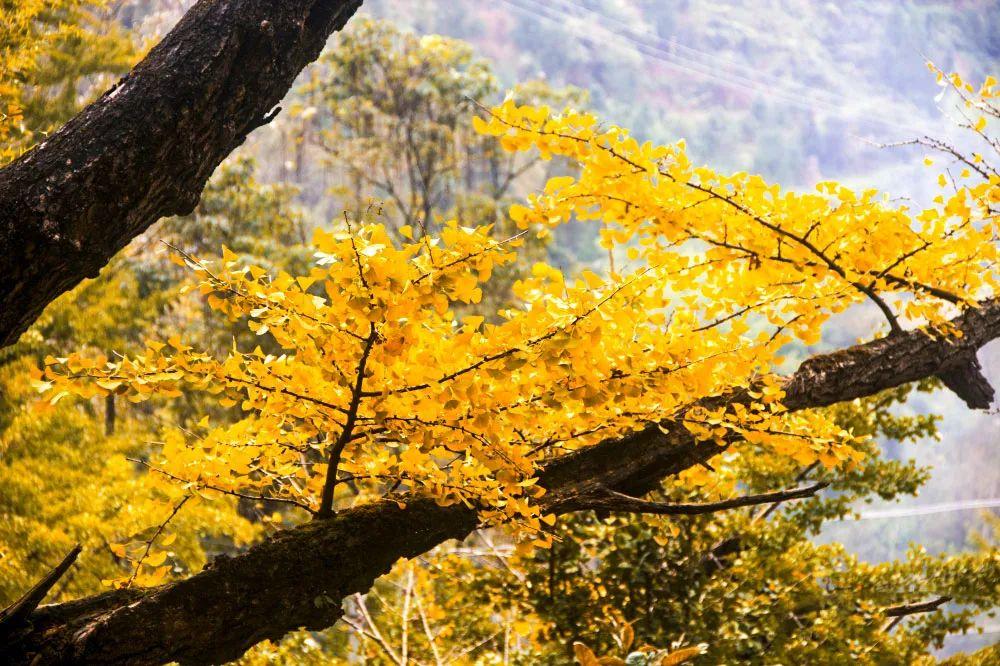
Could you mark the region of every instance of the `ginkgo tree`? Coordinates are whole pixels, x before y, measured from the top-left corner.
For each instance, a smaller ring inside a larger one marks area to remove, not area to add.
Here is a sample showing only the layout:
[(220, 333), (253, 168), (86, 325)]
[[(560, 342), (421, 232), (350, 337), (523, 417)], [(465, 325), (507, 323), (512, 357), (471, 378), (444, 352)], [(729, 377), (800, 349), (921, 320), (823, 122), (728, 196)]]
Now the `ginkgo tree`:
[[(488, 228), (445, 223), (438, 235), (418, 235), (403, 226), (397, 239), (375, 218), (345, 216), (342, 225), (314, 234), (316, 266), (304, 274), (270, 273), (224, 249), (220, 261), (202, 260), (178, 249), (174, 258), (192, 271), (207, 305), (277, 345), (276, 351), (235, 347), (222, 356), (194, 348), (181, 334), (147, 342), (144, 352), (118, 359), (77, 353), (48, 358), (37, 385), (49, 401), (114, 394), (135, 402), (199, 391), (244, 414), (236, 423), (199, 422), (197, 431), (175, 432), (143, 466), (199, 497), (232, 495), (287, 504), (312, 522), (267, 540), (234, 561), (150, 592), (124, 588), (67, 614), (38, 610), (34, 629), (18, 636), (22, 655), (116, 655), (145, 617), (169, 617), (174, 635), (147, 647), (143, 659), (197, 661), (235, 656), (259, 639), (337, 619), (339, 599), (396, 560), (481, 525), (511, 525), (521, 555), (550, 546), (557, 514), (585, 510), (666, 515), (703, 513), (810, 497), (823, 486), (781, 488), (740, 496), (740, 478), (726, 473), (731, 457), (762, 450), (800, 465), (846, 474), (863, 462), (866, 442), (817, 408), (936, 374), (973, 407), (988, 406), (992, 393), (979, 372), (974, 350), (997, 335), (997, 173), (976, 171), (927, 210), (914, 212), (873, 191), (855, 192), (836, 183), (821, 183), (813, 193), (791, 193), (750, 174), (724, 174), (690, 164), (683, 143), (655, 147), (573, 108), (560, 113), (507, 101), (472, 121), (507, 150), (559, 155), (577, 166), (574, 175), (555, 178), (509, 215), (527, 234), (564, 224), (600, 224), (604, 247), (626, 258), (604, 275), (585, 270), (571, 275), (541, 262), (513, 286), (513, 299), (495, 312), (470, 313), (497, 267), (515, 262), (522, 234), (496, 241)], [(830, 317), (865, 302), (883, 314), (886, 328), (871, 343), (806, 362), (789, 380), (780, 375), (784, 345), (815, 342)], [(323, 586), (336, 591), (300, 600), (304, 583), (288, 579), (289, 557), (324, 569), (368, 556)], [(239, 629), (199, 613), (199, 638), (192, 638), (191, 595), (222, 588), (229, 592), (209, 601), (240, 613)], [(703, 489), (703, 502), (677, 504), (640, 499), (666, 476), (674, 488)], [(232, 587), (236, 579), (284, 583), (253, 591), (255, 608), (285, 608), (283, 616), (238, 609), (248, 601)], [(996, 116), (994, 80), (968, 93), (971, 110)], [(312, 537), (314, 552), (294, 548)]]
[[(134, 401), (191, 387), (216, 394), (223, 405), (242, 403), (247, 419), (167, 448), (162, 470), (209, 487), (246, 488), (291, 501), (323, 518), (334, 512), (336, 491), (349, 481), (379, 495), (386, 486), (420, 486), (443, 503), (463, 502), (480, 507), (486, 520), (512, 519), (532, 534), (540, 529), (533, 473), (541, 460), (635, 428), (653, 418), (673, 417), (698, 439), (724, 443), (733, 437), (786, 454), (802, 464), (850, 465), (860, 458), (851, 435), (815, 412), (790, 412), (781, 406), (782, 390), (773, 373), (780, 348), (793, 339), (815, 343), (827, 318), (867, 299), (884, 313), (890, 333), (899, 333), (904, 322), (922, 322), (940, 335), (949, 334), (948, 314), (992, 297), (996, 282), (995, 182), (988, 180), (954, 191), (942, 205), (915, 216), (889, 205), (873, 191), (858, 194), (834, 183), (822, 183), (814, 195), (786, 193), (755, 176), (724, 176), (689, 164), (682, 146), (641, 145), (620, 128), (599, 129), (593, 116), (573, 112), (559, 116), (508, 102), (474, 123), (509, 149), (568, 155), (581, 164), (579, 177), (552, 178), (531, 207), (515, 206), (510, 215), (525, 227), (596, 218), (606, 225), (602, 241), (609, 246), (626, 245), (630, 264), (604, 277), (586, 270), (574, 279), (541, 262), (514, 287), (518, 301), (497, 312), (456, 318), (453, 306), (478, 302), (494, 268), (515, 261), (519, 237), (497, 243), (484, 228), (449, 226), (434, 240), (395, 244), (383, 225), (363, 219), (315, 236), (317, 266), (306, 276), (270, 275), (226, 250), (215, 268), (188, 255), (178, 258), (198, 275), (210, 306), (234, 319), (249, 317), (251, 331), (272, 336), (286, 354), (237, 349), (220, 360), (192, 348), (179, 337), (149, 344), (145, 353), (117, 362), (77, 355), (49, 359), (42, 388), (53, 395), (119, 392)], [(699, 398), (748, 390), (748, 403), (710, 409)]]

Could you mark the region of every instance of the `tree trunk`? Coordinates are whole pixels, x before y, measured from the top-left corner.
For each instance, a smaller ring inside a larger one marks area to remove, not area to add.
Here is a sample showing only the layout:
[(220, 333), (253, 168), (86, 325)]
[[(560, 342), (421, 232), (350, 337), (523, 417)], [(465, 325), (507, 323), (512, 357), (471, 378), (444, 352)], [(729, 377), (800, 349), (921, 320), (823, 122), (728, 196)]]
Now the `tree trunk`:
[(109, 393), (105, 398), (105, 435), (110, 436), (114, 434), (116, 421), (116, 411), (115, 396), (113, 393)]
[(246, 139), (249, 133), (272, 118), (271, 111), (289, 89), (300, 70), (318, 56), (330, 34), (341, 28), (362, 2), (354, 0), (199, 0), (160, 44), (122, 80), (52, 136), (0, 171), (0, 317), (0, 347), (12, 344), (52, 300), (88, 277), (95, 277), (113, 255), (160, 217), (193, 212), (206, 182), (219, 163)]
[[(466, 537), (477, 525), (476, 513), (460, 505), (441, 507), (429, 499), (406, 497), (402, 508), (394, 501), (380, 501), (344, 511), (330, 518), (283, 531), (236, 557), (217, 559), (209, 568), (185, 580), (145, 590), (119, 590), (77, 601), (38, 608), (20, 632), (9, 637), (8, 659), (11, 664), (88, 663), (160, 664), (175, 660), (185, 664), (215, 663), (235, 658), (258, 641), (277, 638), (300, 627), (319, 629), (332, 625), (342, 614), (341, 601), (350, 594), (365, 591), (401, 557), (413, 557), (449, 539)], [(1000, 335), (1000, 300), (966, 312), (953, 322), (964, 334), (962, 338), (940, 339), (915, 330), (808, 360), (785, 384), (785, 404), (794, 410), (822, 406), (859, 397), (967, 365), (977, 349)], [(546, 510), (561, 514), (579, 509), (581, 497), (597, 486), (637, 496), (656, 487), (660, 481), (720, 452), (720, 445), (695, 441), (681, 424), (665, 422), (576, 451), (548, 463), (539, 471)], [(712, 405), (750, 399), (739, 390), (728, 397), (709, 400)]]

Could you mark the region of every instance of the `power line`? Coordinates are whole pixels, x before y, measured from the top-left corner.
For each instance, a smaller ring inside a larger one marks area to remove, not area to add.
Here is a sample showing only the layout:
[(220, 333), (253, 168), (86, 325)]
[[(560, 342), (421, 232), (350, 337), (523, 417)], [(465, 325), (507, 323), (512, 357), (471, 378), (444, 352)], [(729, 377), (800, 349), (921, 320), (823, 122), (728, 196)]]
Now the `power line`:
[[(716, 81), (724, 86), (741, 89), (749, 92), (766, 93), (801, 108), (817, 110), (801, 98), (786, 95), (783, 91), (773, 89), (765, 90), (758, 84), (740, 77), (727, 77), (701, 63), (674, 54), (665, 49), (645, 43), (632, 37), (613, 30), (600, 24), (599, 29), (632, 45), (617, 44), (619, 47), (651, 57), (677, 69)], [(549, 20), (580, 37), (591, 40), (593, 35), (586, 35), (563, 21), (564, 17), (557, 14), (553, 15), (549, 6), (535, 0), (525, 0), (537, 6), (537, 10), (522, 4), (523, 0), (502, 0), (524, 12)], [(825, 113), (834, 113), (829, 109), (821, 109)]]
[[(1000, 498), (987, 498), (983, 499), (968, 500), (930, 504), (919, 506), (895, 508), (861, 512), (857, 518), (861, 520), (875, 520), (936, 514), (977, 509), (986, 509), (1000, 507)], [(852, 518), (845, 518), (841, 521), (850, 521)]]
[[(791, 92), (787, 92), (775, 86), (767, 86), (737, 74), (722, 75), (708, 65), (674, 53), (663, 47), (612, 29), (604, 25), (598, 25), (601, 30), (630, 44), (626, 45), (620, 43), (616, 45), (639, 53), (659, 61), (671, 67), (712, 80), (724, 86), (751, 91), (782, 100), (790, 105), (845, 119), (862, 120), (919, 135), (933, 133), (919, 128), (905, 126), (900, 123), (861, 112), (848, 110)], [(552, 14), (550, 7), (535, 0), (501, 0), (507, 4), (521, 11), (553, 22), (579, 37), (593, 40), (593, 35), (585, 35), (566, 22), (562, 16)], [(584, 8), (577, 7), (600, 17), (608, 18), (603, 14)], [(525, 1), (536, 5), (535, 9), (525, 5)], [(563, 5), (559, 5), (562, 10), (567, 8)], [(581, 18), (578, 13), (573, 15), (577, 18)]]
[[(612, 29), (602, 24), (608, 17), (604, 14), (589, 9), (573, 5), (602, 19), (598, 24), (602, 30), (631, 44), (633, 49), (652, 58), (674, 67), (715, 81), (725, 86), (734, 87), (775, 97), (795, 106), (839, 117), (865, 120), (898, 129), (899, 123), (853, 111), (846, 111), (841, 107), (815, 99), (811, 100), (794, 91), (789, 92), (776, 85), (767, 86), (751, 78), (732, 73), (725, 75), (720, 73), (714, 62), (716, 58), (708, 54), (697, 52), (713, 61), (708, 64), (685, 57), (672, 52), (663, 46), (664, 42), (658, 38), (652, 43)], [(519, 4), (524, 0), (503, 0), (526, 11), (531, 12), (557, 22), (558, 17), (540, 13)], [(526, 0), (534, 4), (549, 10), (537, 0)], [(925, 133), (915, 128), (907, 128), (910, 132)], [(836, 97), (836, 103), (841, 103), (842, 99)], [(565, 10), (566, 6), (561, 4), (561, 9)], [(698, 51), (685, 46), (691, 51)], [(577, 34), (581, 34), (569, 28)]]
[(817, 89), (800, 82), (774, 76), (757, 70), (735, 59), (703, 51), (686, 45), (673, 37), (663, 38), (654, 31), (637, 27), (621, 19), (587, 7), (573, 0), (556, 0), (564, 5), (589, 13), (602, 21), (615, 23), (623, 27), (628, 33), (641, 35), (668, 52), (667, 46), (689, 53), (695, 58), (707, 58), (712, 65), (722, 62), (731, 67), (743, 70), (743, 76), (750, 80), (765, 81), (769, 80), (770, 84), (793, 94), (798, 92), (787, 88), (798, 88), (809, 93), (813, 98), (822, 103), (836, 105), (842, 101), (839, 96), (824, 90)]

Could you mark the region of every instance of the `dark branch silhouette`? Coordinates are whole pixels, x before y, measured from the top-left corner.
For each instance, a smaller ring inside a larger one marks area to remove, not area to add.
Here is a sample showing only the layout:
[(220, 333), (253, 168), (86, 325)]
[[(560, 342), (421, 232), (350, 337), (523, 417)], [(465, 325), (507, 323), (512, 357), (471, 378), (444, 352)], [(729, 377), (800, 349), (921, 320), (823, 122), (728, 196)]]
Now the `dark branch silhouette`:
[(165, 38), (128, 75), (49, 138), (0, 171), (0, 331), (0, 347), (12, 344), (52, 300), (84, 279), (95, 277), (114, 254), (161, 217), (192, 212), (211, 173), (252, 131), (275, 118), (277, 106), (299, 72), (319, 55), (329, 35), (344, 26), (362, 0), (199, 0)]
[(11, 605), (0, 612), (0, 641), (6, 640), (8, 636), (24, 626), (32, 612), (37, 608), (54, 585), (70, 568), (76, 560), (82, 549), (78, 543), (63, 559), (60, 563), (48, 573), (26, 593)]
[(579, 498), (576, 510), (590, 510), (665, 515), (701, 515), (750, 506), (778, 503), (796, 499), (811, 497), (821, 490), (829, 486), (829, 482), (818, 482), (810, 486), (732, 498), (713, 502), (693, 503), (671, 503), (647, 501), (603, 487)]

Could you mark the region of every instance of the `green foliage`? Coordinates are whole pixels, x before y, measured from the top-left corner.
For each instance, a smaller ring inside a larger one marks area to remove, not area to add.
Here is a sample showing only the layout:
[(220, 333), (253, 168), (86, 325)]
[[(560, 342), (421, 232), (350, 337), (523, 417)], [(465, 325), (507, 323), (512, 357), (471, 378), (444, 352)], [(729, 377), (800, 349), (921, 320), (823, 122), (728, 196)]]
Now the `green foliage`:
[[(152, 476), (126, 459), (145, 456), (155, 445), (150, 421), (125, 417), (109, 435), (96, 405), (83, 403), (74, 409), (56, 408), (46, 402), (37, 403), (28, 370), (35, 364), (28, 356), (0, 368), (0, 395), (4, 395), (3, 420), (0, 424), (0, 565), (5, 573), (0, 579), (0, 606), (20, 596), (79, 542), (85, 548), (72, 572), (60, 584), (48, 601), (67, 600), (106, 590), (103, 580), (131, 575), (131, 567), (109, 549), (109, 545), (139, 538), (150, 526), (163, 520), (185, 491)], [(207, 554), (248, 542), (258, 530), (234, 514), (234, 502), (191, 502), (170, 525), (175, 536), (166, 560), (173, 575), (186, 575), (199, 570), (206, 561)]]
[[(494, 141), (476, 134), (467, 122), (477, 103), (488, 103), (501, 89), (489, 63), (475, 56), (468, 43), (436, 35), (420, 36), (401, 31), (389, 22), (354, 20), (321, 59), (321, 69), (315, 70), (310, 81), (299, 92), (304, 102), (292, 112), (309, 123), (302, 131), (302, 139), (312, 138), (324, 149), (331, 164), (344, 172), (344, 182), (333, 191), (357, 217), (374, 200), (379, 201), (390, 225), (398, 229), (409, 227), (416, 236), (436, 230), (438, 220), (454, 218), (466, 226), (495, 222), (498, 237), (516, 231), (504, 214), (521, 174), (540, 167), (537, 157), (525, 159), (506, 154)], [(577, 88), (554, 89), (539, 80), (517, 87), (513, 94), (522, 102), (562, 106), (580, 104), (586, 97)]]
[[(1000, 598), (1000, 560), (993, 551), (932, 557), (917, 547), (903, 560), (874, 565), (861, 561), (837, 544), (819, 545), (812, 540), (825, 521), (849, 516), (854, 502), (876, 496), (887, 499), (917, 492), (929, 473), (909, 463), (881, 459), (877, 442), (865, 445), (866, 459), (853, 471), (830, 478), (832, 486), (820, 496), (784, 505), (685, 518), (581, 515), (560, 522), (553, 547), (526, 564), (528, 586), (498, 575), (496, 580), (514, 599), (525, 595), (542, 619), (551, 623), (555, 647), (551, 663), (559, 663), (559, 650), (580, 639), (599, 653), (614, 650), (612, 623), (631, 622), (640, 641), (664, 646), (682, 635), (688, 643), (707, 643), (706, 663), (770, 664), (775, 663), (842, 663), (905, 664), (922, 663), (931, 647), (939, 647), (946, 634), (971, 630), (975, 612), (991, 610)], [(860, 433), (911, 441), (935, 433), (933, 416), (895, 416), (891, 408), (906, 399), (910, 386), (831, 409), (840, 424)], [(750, 493), (789, 487), (823, 478), (815, 468), (801, 469), (768, 453), (743, 453), (737, 465), (744, 492)], [(956, 600), (946, 611), (915, 617), (886, 634), (887, 619), (881, 613), (887, 607), (926, 599), (947, 594)], [(666, 501), (692, 501), (691, 491), (668, 485), (661, 494)]]

